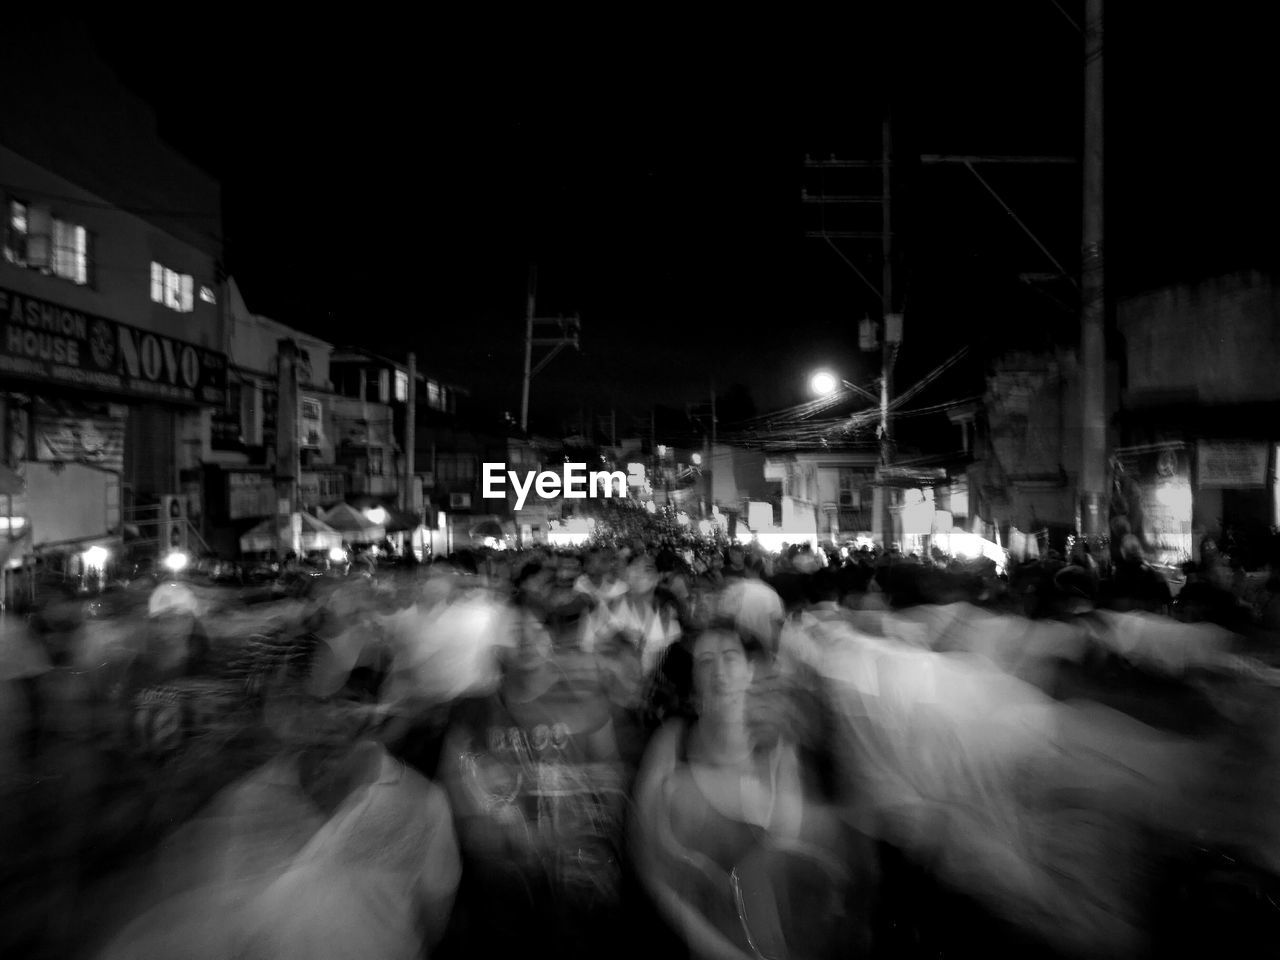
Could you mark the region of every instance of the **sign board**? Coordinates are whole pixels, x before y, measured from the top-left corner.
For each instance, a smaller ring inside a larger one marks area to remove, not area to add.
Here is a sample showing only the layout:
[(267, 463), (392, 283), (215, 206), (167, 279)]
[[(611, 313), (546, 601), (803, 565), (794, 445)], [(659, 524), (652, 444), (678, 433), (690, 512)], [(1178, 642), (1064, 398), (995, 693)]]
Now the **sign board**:
[(225, 404), (227, 363), (225, 355), (164, 335), (150, 332), (0, 287), (0, 375), (113, 395), (185, 403), (219, 405)]
[(264, 517), (272, 515), (276, 509), (276, 489), (274, 479), (268, 475), (255, 473), (232, 472), (227, 474), (228, 518), (233, 520)]
[(1200, 487), (1251, 488), (1265, 487), (1268, 461), (1268, 450), (1266, 444), (1213, 441), (1200, 441), (1197, 445), (1197, 465), (1198, 483)]
[(1175, 566), (1190, 558), (1192, 549), (1192, 523), (1193, 497), (1191, 484), (1189, 451), (1178, 444), (1136, 452), (1116, 451), (1124, 470), (1121, 501), (1113, 500), (1113, 510), (1126, 509), (1125, 518), (1146, 549), (1148, 561), (1163, 566)]
[(37, 398), (35, 410), (36, 459), (43, 461), (76, 462), (91, 464), (115, 473), (123, 473), (126, 417), (124, 409), (108, 404), (79, 404), (69, 401), (50, 401)]

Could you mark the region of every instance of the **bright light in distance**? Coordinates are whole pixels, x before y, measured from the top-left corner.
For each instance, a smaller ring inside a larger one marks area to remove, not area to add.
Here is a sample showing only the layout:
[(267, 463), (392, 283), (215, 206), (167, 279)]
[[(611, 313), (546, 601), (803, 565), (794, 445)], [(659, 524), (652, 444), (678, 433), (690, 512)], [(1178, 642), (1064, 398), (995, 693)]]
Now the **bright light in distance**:
[(26, 517), (16, 516), (11, 518), (7, 516), (0, 516), (0, 531), (10, 531), (23, 529), (26, 524)]
[(736, 534), (736, 539), (739, 543), (746, 544), (750, 544), (755, 538), (755, 534), (749, 530), (744, 529), (738, 531)]
[(334, 562), (342, 562), (347, 560), (347, 554), (346, 550), (340, 547), (331, 547), (328, 554), (330, 560)]
[(163, 565), (169, 570), (176, 573), (181, 571), (186, 568), (189, 562), (189, 558), (186, 553), (179, 551), (175, 551), (163, 557)]
[(364, 515), (373, 524), (379, 526), (385, 524), (387, 518), (387, 514), (385, 509), (379, 506), (365, 510)]
[(836, 377), (828, 371), (818, 371), (811, 376), (809, 383), (811, 392), (818, 396), (828, 396), (836, 392), (838, 385)]
[(691, 458), (693, 465), (698, 466), (702, 465), (702, 455), (698, 452), (693, 453)]
[(99, 570), (104, 567), (110, 555), (108, 550), (100, 546), (92, 546), (85, 550), (81, 555), (84, 566), (88, 569), (95, 569)]

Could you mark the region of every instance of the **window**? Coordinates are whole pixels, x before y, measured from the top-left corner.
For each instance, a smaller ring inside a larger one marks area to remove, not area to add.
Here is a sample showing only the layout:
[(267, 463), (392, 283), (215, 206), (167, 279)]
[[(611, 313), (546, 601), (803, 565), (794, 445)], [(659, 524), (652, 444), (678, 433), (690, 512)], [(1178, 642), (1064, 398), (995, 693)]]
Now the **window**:
[(5, 235), (5, 257), (9, 262), (25, 266), (28, 260), (29, 234), (29, 224), (28, 209), (26, 205), (17, 201), (10, 201), (9, 212)]
[(180, 274), (154, 261), (151, 264), (151, 298), (153, 302), (162, 304), (170, 309), (184, 313), (193, 312), (194, 305), (193, 279), (191, 275)]
[(8, 262), (42, 271), (82, 285), (89, 284), (91, 258), (90, 235), (84, 226), (54, 217), (46, 207), (34, 206), (12, 199), (8, 206), (4, 239), (4, 256)]
[(318, 400), (304, 397), (301, 401), (301, 421), (299, 434), (301, 445), (309, 447), (320, 447), (323, 443), (322, 419), (323, 417), (321, 404)]
[(343, 475), (339, 473), (326, 473), (319, 476), (319, 496), (322, 502), (334, 502), (343, 498), (345, 485)]
[(445, 411), (445, 397), (443, 388), (440, 384), (429, 380), (427, 383), (427, 400), (429, 408), (441, 411)]
[(408, 381), (408, 374), (404, 371), (397, 370), (395, 373), (395, 400), (398, 402), (406, 402), (409, 396)]
[(438, 454), (436, 461), (436, 481), (443, 482), (472, 481), (476, 478), (476, 461), (474, 457), (456, 454)]
[(855, 491), (855, 474), (851, 471), (845, 470), (841, 470), (839, 476), (839, 505), (842, 507), (850, 507), (854, 505)]

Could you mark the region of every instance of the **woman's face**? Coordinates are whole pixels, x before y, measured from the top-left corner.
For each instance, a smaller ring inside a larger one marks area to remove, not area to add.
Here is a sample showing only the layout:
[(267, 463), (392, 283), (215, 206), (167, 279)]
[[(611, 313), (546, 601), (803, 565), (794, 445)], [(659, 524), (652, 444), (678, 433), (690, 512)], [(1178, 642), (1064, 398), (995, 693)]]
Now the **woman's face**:
[(647, 557), (640, 557), (633, 561), (627, 568), (627, 582), (630, 589), (634, 594), (641, 595), (649, 593), (657, 587), (658, 577), (653, 561)]
[(740, 700), (745, 694), (752, 680), (754, 671), (740, 639), (736, 634), (725, 631), (707, 631), (700, 636), (694, 647), (694, 680), (696, 690), (704, 710), (713, 712)]

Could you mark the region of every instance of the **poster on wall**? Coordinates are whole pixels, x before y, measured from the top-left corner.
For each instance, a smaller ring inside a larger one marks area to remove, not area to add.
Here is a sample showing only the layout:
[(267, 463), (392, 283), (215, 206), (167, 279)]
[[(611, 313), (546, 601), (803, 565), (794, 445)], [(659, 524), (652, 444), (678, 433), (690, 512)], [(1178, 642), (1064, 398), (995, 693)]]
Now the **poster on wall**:
[(115, 473), (123, 473), (127, 409), (119, 405), (83, 403), (35, 398), (35, 451), (37, 460), (49, 462), (75, 462), (94, 466)]
[(1144, 549), (1148, 561), (1158, 566), (1176, 566), (1190, 559), (1192, 552), (1192, 518), (1193, 500), (1189, 450), (1180, 444), (1134, 452), (1118, 451), (1117, 459), (1120, 468), (1112, 495), (1113, 531), (1120, 530), (1114, 524), (1115, 518), (1123, 518), (1130, 532), (1137, 536)]
[(1265, 488), (1268, 462), (1268, 450), (1266, 444), (1216, 441), (1200, 441), (1197, 445), (1197, 475), (1199, 487), (1239, 488)]
[(228, 516), (231, 520), (271, 516), (276, 506), (276, 487), (273, 477), (260, 473), (232, 472), (227, 474)]

